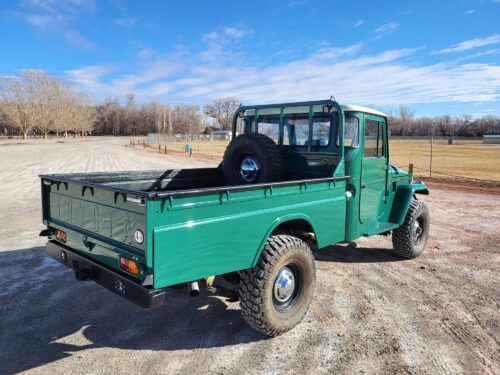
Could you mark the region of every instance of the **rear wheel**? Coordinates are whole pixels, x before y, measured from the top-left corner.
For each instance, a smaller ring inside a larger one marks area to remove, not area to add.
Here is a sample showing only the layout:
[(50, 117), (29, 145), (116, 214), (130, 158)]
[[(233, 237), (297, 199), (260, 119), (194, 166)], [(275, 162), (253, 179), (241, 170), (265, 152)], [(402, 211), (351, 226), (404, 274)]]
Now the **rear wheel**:
[(400, 227), (393, 231), (392, 238), (394, 253), (404, 258), (409, 259), (415, 258), (421, 254), (424, 250), (429, 236), (430, 221), (430, 217), (428, 209), (424, 202), (413, 199), (411, 203), (403, 223)]
[(276, 235), (269, 238), (256, 266), (250, 269), (240, 272), (240, 303), (244, 320), (253, 328), (269, 336), (277, 336), (293, 328), (300, 322), (307, 311), (313, 297), (315, 281), (315, 263), (309, 246), (301, 239), (286, 235)]

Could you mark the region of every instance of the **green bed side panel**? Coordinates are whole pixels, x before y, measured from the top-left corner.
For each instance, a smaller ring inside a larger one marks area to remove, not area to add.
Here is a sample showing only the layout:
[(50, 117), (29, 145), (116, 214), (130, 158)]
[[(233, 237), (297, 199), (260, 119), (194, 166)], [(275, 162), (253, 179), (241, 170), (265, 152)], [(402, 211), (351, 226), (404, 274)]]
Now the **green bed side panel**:
[(281, 222), (295, 218), (309, 221), (315, 230), (320, 247), (343, 240), (345, 229), (345, 199), (344, 195), (345, 185), (342, 181), (335, 186), (328, 183), (313, 184), (306, 187), (294, 186), (275, 188), (272, 192), (268, 189), (262, 189), (224, 194), (214, 194), (197, 197), (189, 197), (157, 202), (154, 236), (154, 286), (158, 288), (206, 277), (249, 268), (256, 262), (269, 233)]

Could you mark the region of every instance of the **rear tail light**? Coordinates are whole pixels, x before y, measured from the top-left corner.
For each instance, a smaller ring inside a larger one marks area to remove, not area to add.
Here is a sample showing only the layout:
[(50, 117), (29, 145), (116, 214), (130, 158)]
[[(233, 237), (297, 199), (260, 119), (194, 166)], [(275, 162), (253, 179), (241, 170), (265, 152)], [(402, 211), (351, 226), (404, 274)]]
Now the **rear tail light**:
[(65, 232), (58, 229), (56, 231), (56, 239), (61, 242), (66, 243), (67, 237), (66, 233)]
[(135, 275), (139, 274), (139, 267), (135, 261), (129, 259), (124, 257), (120, 257), (120, 268), (130, 273)]

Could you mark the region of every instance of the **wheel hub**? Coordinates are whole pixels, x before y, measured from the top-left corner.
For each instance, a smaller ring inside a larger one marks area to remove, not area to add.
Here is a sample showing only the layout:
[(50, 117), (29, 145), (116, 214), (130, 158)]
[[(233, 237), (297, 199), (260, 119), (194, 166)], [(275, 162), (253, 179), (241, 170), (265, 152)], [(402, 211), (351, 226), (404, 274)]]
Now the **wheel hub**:
[(259, 164), (256, 159), (252, 156), (248, 156), (243, 159), (243, 160), (240, 167), (240, 175), (242, 179), (246, 182), (251, 182), (255, 180), (259, 172)]
[(413, 238), (415, 243), (417, 243), (420, 241), (423, 231), (421, 226), (419, 220), (415, 220), (413, 226)]
[(273, 289), (274, 297), (278, 303), (285, 303), (290, 300), (295, 290), (295, 277), (292, 271), (289, 267), (283, 267), (278, 273), (277, 277), (275, 279)]

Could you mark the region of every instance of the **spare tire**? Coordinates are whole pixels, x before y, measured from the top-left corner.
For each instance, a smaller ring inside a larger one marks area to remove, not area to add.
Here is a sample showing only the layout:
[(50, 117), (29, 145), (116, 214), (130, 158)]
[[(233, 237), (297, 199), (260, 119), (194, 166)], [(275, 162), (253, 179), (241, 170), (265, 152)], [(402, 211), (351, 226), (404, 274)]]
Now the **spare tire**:
[(278, 147), (273, 140), (264, 135), (256, 133), (240, 135), (231, 141), (226, 150), (223, 157), (222, 168), (226, 184), (231, 185), (263, 183), (282, 180), (284, 177), (284, 162), (283, 157)]

